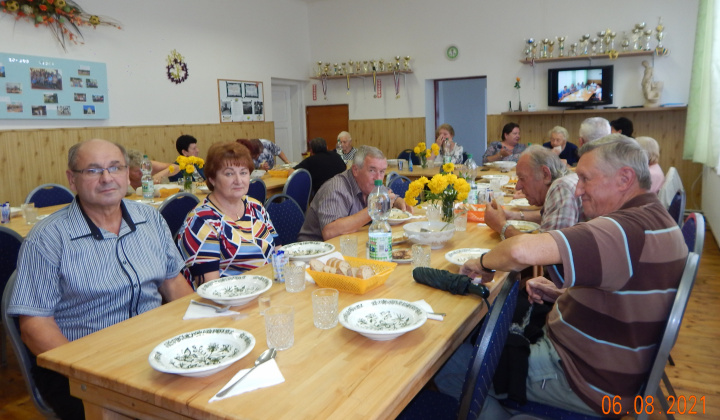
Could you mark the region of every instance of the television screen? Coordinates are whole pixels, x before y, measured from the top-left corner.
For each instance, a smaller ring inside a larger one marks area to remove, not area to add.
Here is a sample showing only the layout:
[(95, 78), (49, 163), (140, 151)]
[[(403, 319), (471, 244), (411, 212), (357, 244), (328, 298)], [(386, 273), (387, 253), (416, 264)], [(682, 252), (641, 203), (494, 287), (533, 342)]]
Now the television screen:
[(572, 108), (581, 108), (589, 106), (613, 104), (613, 66), (587, 66), (583, 67), (548, 69), (548, 106), (556, 106)]

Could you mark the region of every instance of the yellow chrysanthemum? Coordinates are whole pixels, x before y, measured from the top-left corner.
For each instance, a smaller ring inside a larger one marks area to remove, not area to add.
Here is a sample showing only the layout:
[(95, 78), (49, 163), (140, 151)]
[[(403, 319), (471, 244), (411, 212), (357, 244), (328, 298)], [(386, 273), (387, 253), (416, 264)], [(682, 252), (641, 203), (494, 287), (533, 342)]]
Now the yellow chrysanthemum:
[(174, 165), (170, 165), (168, 169), (169, 169), (169, 173), (172, 175), (173, 173), (174, 175), (177, 169), (180, 169), (178, 168)]
[(413, 150), (416, 155), (419, 155), (421, 152), (419, 148), (419, 147), (416, 146)]
[(419, 182), (422, 187), (428, 183), (429, 181), (427, 177), (423, 176), (422, 176), (415, 181)]
[(425, 157), (428, 158), (431, 156), (431, 151), (430, 149), (426, 149), (425, 152)]
[(408, 195), (406, 195), (404, 199), (405, 203), (410, 206), (414, 206), (418, 204), (418, 202), (416, 198)]
[(458, 179), (457, 175), (450, 173), (448, 174), (446, 174), (446, 178), (449, 184), (456, 184), (456, 182)]
[(448, 162), (442, 166), (443, 171), (447, 173), (449, 173), (453, 172), (454, 168), (454, 164), (452, 162)]
[(195, 170), (194, 166), (190, 165), (187, 165), (185, 169), (185, 172), (189, 174), (192, 174)]
[(445, 190), (448, 185), (447, 178), (439, 174), (434, 176), (428, 183), (428, 186), (433, 194), (441, 194)]
[(439, 153), (439, 145), (438, 147), (437, 143), (433, 143), (431, 147), (432, 153), (437, 154)]
[(426, 146), (425, 142), (420, 142), (417, 147), (418, 147), (420, 152), (422, 152), (426, 150)]

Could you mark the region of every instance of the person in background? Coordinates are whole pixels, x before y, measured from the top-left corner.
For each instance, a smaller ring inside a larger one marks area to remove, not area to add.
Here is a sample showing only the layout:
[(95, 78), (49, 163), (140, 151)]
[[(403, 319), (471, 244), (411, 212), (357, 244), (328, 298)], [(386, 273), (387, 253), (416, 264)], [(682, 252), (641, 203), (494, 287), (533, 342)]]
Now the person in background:
[(295, 166), (295, 169), (305, 169), (310, 173), (312, 180), (312, 195), (315, 195), (322, 185), (328, 180), (338, 174), (346, 170), (346, 164), (338, 153), (334, 153), (327, 150), (327, 144), (325, 140), (321, 138), (315, 138), (310, 141), (309, 145), (312, 155), (305, 159)]
[(440, 164), (444, 163), (444, 159), (445, 151), (443, 146), (446, 142), (450, 150), (451, 163), (456, 164), (461, 164), (464, 162), (463, 155), (463, 147), (454, 141), (454, 135), (455, 133), (453, 127), (449, 124), (442, 124), (437, 129), (435, 134), (436, 138), (435, 143), (438, 145), (440, 152), (436, 157), (432, 153), (430, 159), (435, 159), (435, 163)]
[(504, 125), (502, 132), (502, 141), (490, 143), (483, 157), (483, 163), (493, 162), (501, 160), (506, 161), (512, 161), (517, 162), (520, 155), (526, 148), (525, 144), (520, 144), (520, 128), (518, 124), (512, 122)]
[(540, 231), (544, 232), (569, 227), (586, 220), (582, 210), (582, 200), (574, 195), (578, 181), (578, 176), (568, 170), (556, 154), (544, 147), (537, 145), (532, 145), (521, 154), (516, 169), (518, 180), (516, 189), (523, 192), (530, 205), (542, 207), (542, 210), (516, 211), (505, 209), (495, 201), (486, 207), (485, 216), (486, 225), (500, 234), (502, 240), (523, 233), (508, 222), (508, 220), (526, 220), (540, 224)]
[[(142, 186), (142, 173), (141, 166), (144, 154), (138, 150), (132, 149), (127, 150), (130, 187), (132, 187), (132, 193), (138, 188)], [(151, 174), (155, 183), (157, 184), (161, 183), (163, 178), (169, 174), (169, 170), (170, 164), (151, 160), (152, 166), (152, 170)]]
[[(66, 174), (70, 186), (77, 195), (70, 205), (57, 211), (38, 223), (23, 242), (18, 259), (17, 278), (8, 309), (10, 314), (19, 316), (21, 337), (33, 355), (37, 355), (158, 307), (165, 301), (171, 301), (191, 293), (191, 289), (180, 272), (183, 262), (162, 216), (150, 206), (123, 199), (129, 182), (126, 151), (122, 146), (103, 140), (95, 139), (73, 145), (68, 152), (68, 167)], [(31, 372), (39, 392), (61, 419), (84, 419), (83, 402), (70, 395), (67, 377), (34, 365)]]
[(584, 120), (581, 124), (579, 132), (579, 146), (581, 147), (585, 144), (606, 136), (611, 134), (611, 128), (609, 123), (606, 119), (599, 117), (592, 117)]
[(357, 151), (357, 149), (353, 147), (353, 141), (350, 133), (346, 131), (342, 131), (337, 135), (338, 145), (336, 151), (346, 165), (350, 162), (352, 162)]
[(569, 166), (574, 166), (579, 159), (578, 154), (578, 147), (572, 143), (568, 143), (569, 133), (564, 127), (556, 126), (549, 131), (548, 136), (550, 137), (550, 141), (543, 144), (544, 147), (551, 149)]
[(634, 129), (632, 121), (625, 117), (621, 117), (617, 119), (610, 122), (611, 130), (612, 133), (619, 133), (632, 138)]
[[(358, 148), (351, 168), (335, 176), (326, 182), (320, 189), (307, 210), (305, 221), (298, 236), (298, 241), (325, 241), (340, 235), (354, 232), (371, 222), (367, 207), (367, 198), (374, 188), (374, 180), (384, 180), (387, 164), (387, 160), (381, 151), (374, 147), (365, 145)], [(393, 206), (402, 210), (412, 211), (401, 197), (390, 194)]]
[(659, 145), (655, 139), (650, 137), (641, 136), (635, 139), (646, 152), (648, 156), (651, 179), (651, 186), (649, 191), (657, 194), (666, 179), (663, 171), (658, 162), (660, 150), (659, 149)]
[[(197, 145), (197, 139), (190, 135), (182, 135), (176, 139), (176, 148), (179, 154), (183, 156), (193, 156), (198, 157), (200, 151)], [(183, 177), (183, 175), (179, 170), (178, 173), (173, 175), (169, 176), (169, 181), (173, 182), (177, 181)], [(195, 166), (195, 170), (198, 175), (204, 179), (204, 173), (202, 168)], [(177, 164), (177, 161), (174, 163)]]
[(269, 170), (275, 166), (275, 156), (278, 156), (284, 163), (291, 163), (278, 145), (265, 139), (238, 139), (237, 142), (245, 146), (250, 152), (256, 169)]
[(206, 182), (211, 193), (190, 212), (179, 232), (177, 243), (185, 262), (184, 273), (189, 283), (195, 288), (205, 282), (223, 277), (241, 274), (270, 262), (276, 246), (277, 234), (267, 212), (261, 203), (247, 195), (254, 164), (248, 149), (237, 142), (214, 143), (210, 148), (205, 163)]

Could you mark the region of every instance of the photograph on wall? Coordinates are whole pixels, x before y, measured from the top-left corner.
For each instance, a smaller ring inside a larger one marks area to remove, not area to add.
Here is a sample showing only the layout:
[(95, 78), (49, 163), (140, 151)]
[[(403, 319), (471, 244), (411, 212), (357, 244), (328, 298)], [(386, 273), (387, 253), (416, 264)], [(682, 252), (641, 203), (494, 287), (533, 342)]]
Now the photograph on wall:
[(3, 63), (0, 63), (0, 77), (5, 77), (5, 67)]
[(220, 122), (235, 122), (264, 121), (264, 101), (263, 82), (255, 81), (232, 80), (218, 79), (218, 104), (219, 108)]
[(34, 68), (30, 67), (30, 73), (31, 89), (57, 90), (62, 90), (62, 73), (60, 69), (40, 68)]
[[(109, 103), (106, 65), (103, 63), (43, 56), (34, 56), (0, 52), (0, 65), (4, 70), (4, 78), (0, 79), (0, 90), (7, 95), (4, 99), (0, 98), (0, 119), (29, 119), (41, 117), (48, 119), (69, 119), (84, 120), (109, 118)], [(92, 101), (93, 109), (83, 107)]]
[(95, 113), (95, 106), (91, 105), (84, 105), (83, 108), (83, 113), (86, 114), (91, 115)]

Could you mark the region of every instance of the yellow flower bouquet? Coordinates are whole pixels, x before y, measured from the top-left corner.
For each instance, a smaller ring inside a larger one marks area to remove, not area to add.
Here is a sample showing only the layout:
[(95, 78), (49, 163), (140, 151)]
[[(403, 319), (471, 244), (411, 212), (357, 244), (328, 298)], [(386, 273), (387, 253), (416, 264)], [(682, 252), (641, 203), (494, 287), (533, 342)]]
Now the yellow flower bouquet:
[(176, 172), (176, 165), (170, 165), (169, 170), (173, 176), (178, 170), (183, 172), (183, 190), (188, 192), (192, 191), (193, 174), (197, 168), (203, 168), (204, 164), (204, 159), (194, 156), (179, 156), (176, 160), (177, 164), (177, 170)]
[(431, 151), (437, 154), (439, 149), (437, 145), (433, 144), (430, 149), (427, 149), (426, 145), (424, 141), (418, 143), (418, 145), (412, 150), (419, 159), (421, 163), (422, 168), (427, 168), (427, 160), (431, 155)]
[[(470, 184), (464, 179), (446, 171), (447, 173), (441, 173), (434, 176), (429, 180), (424, 176), (410, 183), (404, 199), (408, 205), (413, 206), (418, 205), (418, 197), (422, 201), (426, 201), (435, 205), (441, 205), (442, 209), (443, 220), (449, 223), (453, 221), (453, 208), (455, 201), (464, 201), (467, 197), (470, 191)], [(442, 168), (445, 171), (447, 164)]]

